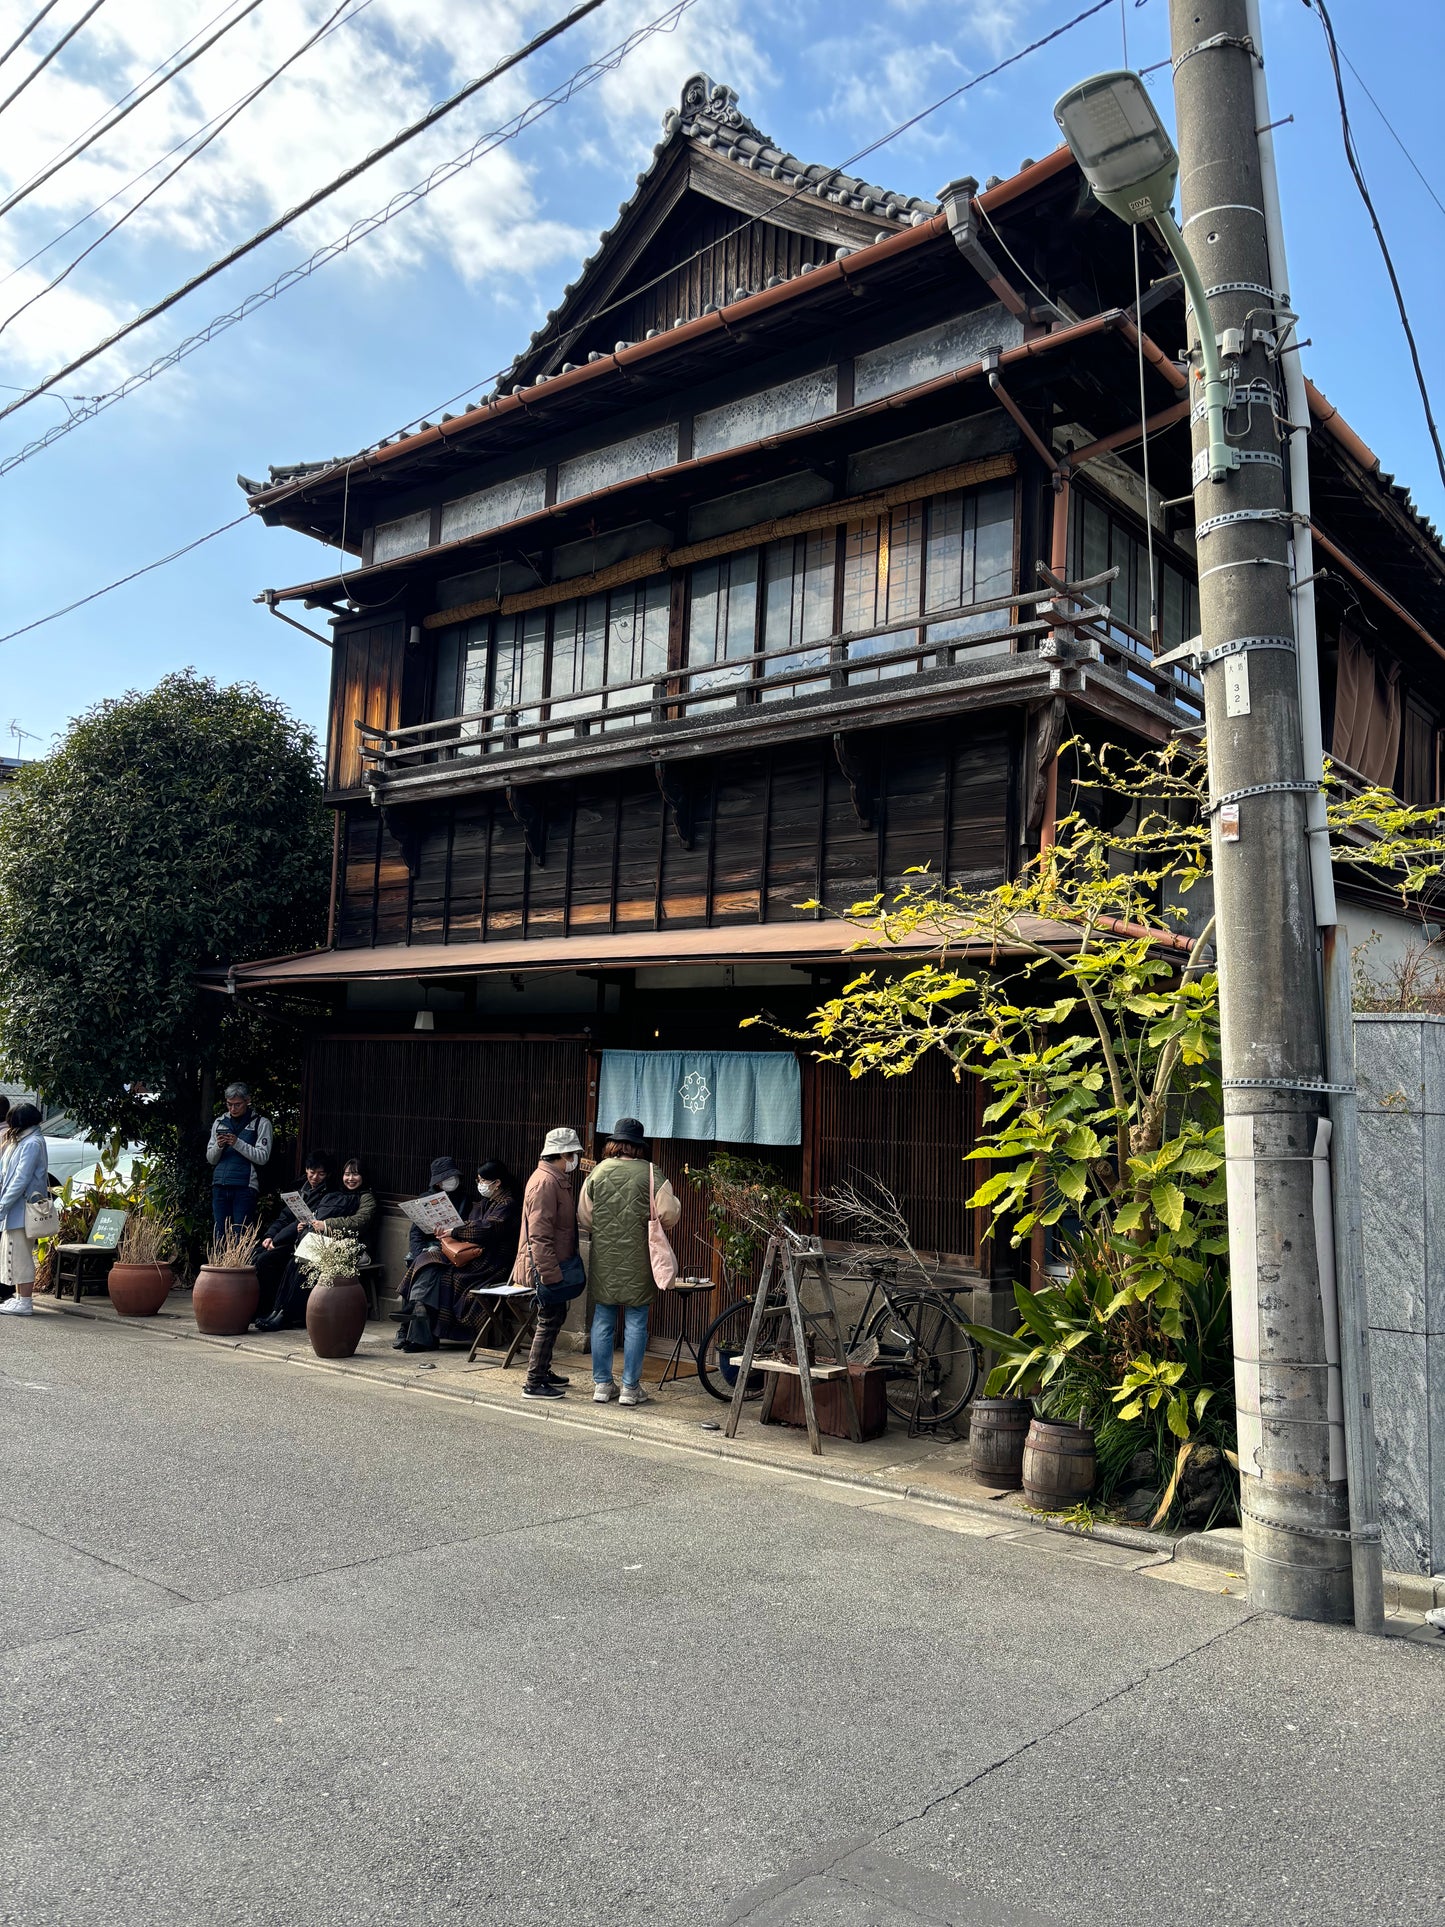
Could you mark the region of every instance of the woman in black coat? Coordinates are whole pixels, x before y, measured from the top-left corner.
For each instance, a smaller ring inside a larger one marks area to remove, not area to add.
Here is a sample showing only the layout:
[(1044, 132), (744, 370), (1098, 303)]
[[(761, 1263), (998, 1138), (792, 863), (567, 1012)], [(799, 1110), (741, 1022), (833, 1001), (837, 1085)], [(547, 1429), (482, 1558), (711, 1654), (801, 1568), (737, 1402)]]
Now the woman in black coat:
[(479, 1256), (464, 1267), (454, 1267), (437, 1245), (424, 1245), (414, 1258), (403, 1287), (406, 1310), (394, 1344), (398, 1350), (435, 1350), (443, 1339), (468, 1340), (479, 1315), (468, 1293), (476, 1286), (503, 1282), (510, 1276), (519, 1237), (521, 1186), (503, 1162), (493, 1160), (482, 1163), (477, 1170), (477, 1200), (448, 1238), (475, 1249)]
[[(346, 1188), (335, 1176), (336, 1161), (330, 1153), (314, 1151), (307, 1155), (301, 1197), (309, 1215), (300, 1221), (287, 1208), (264, 1233), (256, 1265), (261, 1291), (254, 1328), (259, 1331), (272, 1331), (303, 1322), (305, 1278), (294, 1251), (301, 1235), (331, 1220), (355, 1215), (361, 1193)], [(262, 1313), (260, 1307), (269, 1302), (270, 1309)]]

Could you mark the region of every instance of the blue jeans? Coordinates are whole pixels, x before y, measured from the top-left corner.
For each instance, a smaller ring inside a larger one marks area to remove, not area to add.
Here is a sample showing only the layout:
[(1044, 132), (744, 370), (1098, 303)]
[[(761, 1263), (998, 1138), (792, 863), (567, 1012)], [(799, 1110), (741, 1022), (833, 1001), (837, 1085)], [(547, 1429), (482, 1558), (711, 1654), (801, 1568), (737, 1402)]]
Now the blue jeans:
[(213, 1209), (213, 1227), (215, 1236), (218, 1240), (229, 1226), (241, 1226), (255, 1221), (259, 1205), (259, 1195), (248, 1185), (212, 1185)]
[(600, 1384), (611, 1383), (616, 1335), (617, 1314), (621, 1309), (625, 1314), (623, 1385), (635, 1388), (640, 1383), (648, 1335), (649, 1307), (596, 1304), (591, 1325), (591, 1356), (594, 1382)]

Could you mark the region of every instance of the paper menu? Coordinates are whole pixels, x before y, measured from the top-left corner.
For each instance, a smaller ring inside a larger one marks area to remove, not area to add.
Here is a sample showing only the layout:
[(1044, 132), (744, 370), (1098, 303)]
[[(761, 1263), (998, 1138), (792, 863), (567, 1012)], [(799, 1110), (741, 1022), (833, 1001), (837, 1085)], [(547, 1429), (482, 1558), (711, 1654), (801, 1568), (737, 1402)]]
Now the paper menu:
[(403, 1203), (401, 1209), (411, 1222), (427, 1233), (434, 1236), (458, 1226), (462, 1221), (450, 1199), (445, 1193), (430, 1193), (422, 1197)]

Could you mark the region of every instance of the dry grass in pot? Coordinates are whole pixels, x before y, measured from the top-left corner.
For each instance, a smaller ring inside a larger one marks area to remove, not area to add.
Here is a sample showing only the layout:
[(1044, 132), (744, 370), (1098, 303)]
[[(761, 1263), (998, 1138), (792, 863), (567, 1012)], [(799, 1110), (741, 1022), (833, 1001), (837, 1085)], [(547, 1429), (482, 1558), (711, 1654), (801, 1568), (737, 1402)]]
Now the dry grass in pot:
[(249, 1268), (253, 1265), (260, 1240), (260, 1229), (253, 1225), (229, 1225), (220, 1237), (213, 1237), (206, 1260), (210, 1267), (221, 1269)]
[(135, 1214), (128, 1218), (122, 1232), (117, 1252), (117, 1262), (123, 1265), (149, 1265), (171, 1263), (177, 1255), (179, 1240), (174, 1222), (166, 1215)]

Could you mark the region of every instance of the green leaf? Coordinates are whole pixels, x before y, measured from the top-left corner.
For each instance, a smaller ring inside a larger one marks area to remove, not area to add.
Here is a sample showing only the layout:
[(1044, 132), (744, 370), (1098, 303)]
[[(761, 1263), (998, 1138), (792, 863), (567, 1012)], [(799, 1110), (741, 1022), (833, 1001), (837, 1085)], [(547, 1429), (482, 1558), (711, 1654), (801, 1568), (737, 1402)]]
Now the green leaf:
[(1119, 1234), (1127, 1234), (1138, 1228), (1145, 1218), (1147, 1207), (1142, 1201), (1134, 1200), (1125, 1204), (1115, 1213), (1113, 1223), (1115, 1232)]
[(1187, 1397), (1182, 1393), (1176, 1393), (1170, 1401), (1167, 1416), (1167, 1420), (1170, 1431), (1181, 1440), (1187, 1441), (1190, 1436)]
[(1176, 1184), (1166, 1181), (1154, 1185), (1149, 1196), (1156, 1216), (1172, 1230), (1178, 1231), (1182, 1222), (1185, 1200), (1182, 1192)]

